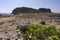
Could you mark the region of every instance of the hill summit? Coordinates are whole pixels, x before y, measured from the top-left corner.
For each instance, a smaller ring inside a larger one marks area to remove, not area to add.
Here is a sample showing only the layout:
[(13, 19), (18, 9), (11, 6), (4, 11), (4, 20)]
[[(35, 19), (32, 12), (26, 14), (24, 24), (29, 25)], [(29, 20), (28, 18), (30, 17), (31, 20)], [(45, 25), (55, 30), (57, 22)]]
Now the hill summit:
[(23, 13), (35, 13), (46, 12), (51, 12), (51, 9), (45, 8), (41, 8), (37, 9), (26, 7), (19, 7), (15, 8), (12, 12), (12, 14), (16, 14)]

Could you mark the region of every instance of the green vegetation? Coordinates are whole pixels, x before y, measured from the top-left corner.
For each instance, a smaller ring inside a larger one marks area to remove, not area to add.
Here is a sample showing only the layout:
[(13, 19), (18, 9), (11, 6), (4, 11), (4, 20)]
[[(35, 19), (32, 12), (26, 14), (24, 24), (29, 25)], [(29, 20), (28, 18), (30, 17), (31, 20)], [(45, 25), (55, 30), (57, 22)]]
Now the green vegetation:
[(60, 29), (57, 30), (55, 26), (51, 25), (47, 25), (37, 24), (33, 24), (28, 27), (28, 30), (25, 31), (25, 34), (22, 30), (21, 32), (22, 36), (26, 35), (28, 38), (26, 39), (33, 40), (60, 40)]

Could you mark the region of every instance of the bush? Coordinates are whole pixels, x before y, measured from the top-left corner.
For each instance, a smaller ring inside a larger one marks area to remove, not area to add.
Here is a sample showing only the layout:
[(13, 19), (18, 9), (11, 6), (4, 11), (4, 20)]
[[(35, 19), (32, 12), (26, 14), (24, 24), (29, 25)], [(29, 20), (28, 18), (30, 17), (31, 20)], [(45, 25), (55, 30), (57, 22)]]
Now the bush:
[(60, 39), (56, 36), (52, 36), (47, 39), (49, 40), (58, 40)]
[(22, 31), (23, 33), (27, 33), (26, 32), (28, 29), (29, 25), (28, 24), (24, 24), (20, 26), (20, 31)]
[[(57, 32), (57, 28), (56, 30), (55, 26), (51, 25), (47, 25), (37, 24), (32, 24), (32, 25), (28, 27), (28, 29), (24, 35), (22, 36), (27, 35), (28, 35), (29, 39), (32, 40), (47, 40), (45, 39), (50, 40), (49, 38), (50, 36), (52, 40), (57, 39), (55, 40), (59, 40), (59, 32)], [(23, 33), (22, 32), (22, 34), (23, 34)]]

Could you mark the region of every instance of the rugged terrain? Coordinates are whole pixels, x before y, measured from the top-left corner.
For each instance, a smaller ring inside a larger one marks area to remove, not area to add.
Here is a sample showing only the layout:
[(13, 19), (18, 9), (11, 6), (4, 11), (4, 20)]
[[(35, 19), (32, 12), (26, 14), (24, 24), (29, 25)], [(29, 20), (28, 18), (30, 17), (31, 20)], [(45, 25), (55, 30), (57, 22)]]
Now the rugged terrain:
[[(42, 21), (46, 21), (47, 26), (49, 24), (58, 26), (57, 27), (57, 29), (60, 25), (60, 21), (59, 23), (60, 19), (54, 19), (53, 17), (49, 17), (49, 13), (47, 16), (47, 13), (43, 15), (43, 12), (42, 14), (40, 13), (36, 14), (38, 13), (32, 13), (34, 14), (28, 13), (30, 14), (24, 13), (25, 14), (21, 13), (18, 15), (16, 15), (8, 17), (0, 17), (0, 40), (10, 40), (8, 39), (13, 40), (14, 40), (18, 39), (17, 35), (20, 34), (19, 30), (17, 30), (17, 27), (22, 25), (30, 23), (30, 24), (35, 23), (40, 23)], [(19, 39), (22, 40), (21, 36)], [(57, 22), (57, 20), (58, 20), (58, 21)]]

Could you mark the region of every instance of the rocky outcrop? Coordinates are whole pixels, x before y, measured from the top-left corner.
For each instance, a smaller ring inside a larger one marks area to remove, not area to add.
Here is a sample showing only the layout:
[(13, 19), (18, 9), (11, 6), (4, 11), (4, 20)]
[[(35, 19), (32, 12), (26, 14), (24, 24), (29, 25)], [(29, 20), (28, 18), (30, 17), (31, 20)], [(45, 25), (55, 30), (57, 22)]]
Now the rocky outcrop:
[(43, 8), (39, 8), (39, 12), (51, 12), (51, 9)]
[(16, 14), (14, 15), (21, 13), (35, 13), (46, 12), (51, 12), (51, 10), (46, 8), (41, 8), (37, 9), (25, 7), (17, 7), (19, 8), (15, 8), (12, 12), (12, 14)]
[(36, 13), (38, 11), (36, 9), (25, 7), (20, 7), (15, 9), (14, 9), (12, 13), (13, 14), (24, 13)]

